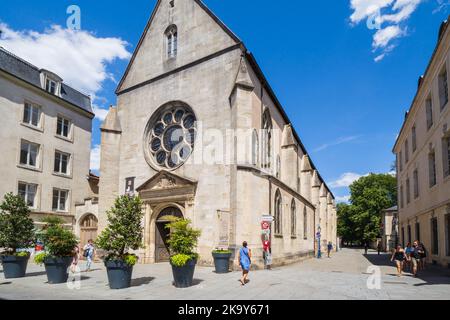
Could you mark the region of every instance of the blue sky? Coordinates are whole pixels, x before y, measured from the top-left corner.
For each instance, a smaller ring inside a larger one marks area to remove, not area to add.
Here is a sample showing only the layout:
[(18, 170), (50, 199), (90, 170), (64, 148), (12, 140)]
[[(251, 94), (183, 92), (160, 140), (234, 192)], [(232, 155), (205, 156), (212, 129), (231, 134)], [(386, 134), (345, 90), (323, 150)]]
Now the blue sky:
[[(405, 112), (409, 107), (415, 94), (419, 76), (423, 74), (436, 44), (439, 26), (449, 13), (449, 0), (327, 0), (323, 1), (217, 0), (205, 0), (206, 4), (243, 40), (256, 57), (319, 170), (339, 200), (348, 195), (347, 185), (357, 177), (372, 172), (380, 173), (389, 172), (394, 159), (391, 151)], [(45, 62), (45, 51), (60, 54), (85, 47), (85, 60), (72, 61), (70, 56), (63, 64), (73, 63), (74, 69), (92, 71), (92, 78), (62, 70), (65, 81), (94, 96), (97, 115), (102, 118), (105, 107), (116, 102), (114, 90), (157, 0), (119, 1), (90, 1), (42, 0), (38, 1), (10, 1), (3, 3), (0, 15), (0, 27), (3, 31), (1, 45), (41, 67)], [(74, 4), (81, 8), (81, 26), (84, 37), (66, 32), (67, 7)], [(99, 119), (94, 120), (93, 149), (99, 144)], [(53, 62), (58, 72), (57, 59), (46, 59)], [(93, 160), (95, 167), (98, 159)]]

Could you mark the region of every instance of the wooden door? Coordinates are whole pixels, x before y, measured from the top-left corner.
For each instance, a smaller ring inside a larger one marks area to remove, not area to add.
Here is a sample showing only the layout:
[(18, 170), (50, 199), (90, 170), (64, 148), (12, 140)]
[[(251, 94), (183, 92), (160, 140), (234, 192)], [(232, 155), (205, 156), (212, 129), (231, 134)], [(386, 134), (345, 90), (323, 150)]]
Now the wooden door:
[(96, 217), (94, 215), (90, 214), (91, 215), (88, 215), (81, 221), (80, 226), (80, 258), (84, 259), (82, 256), (83, 251), (83, 247), (87, 244), (89, 240), (96, 240), (98, 231), (98, 221)]

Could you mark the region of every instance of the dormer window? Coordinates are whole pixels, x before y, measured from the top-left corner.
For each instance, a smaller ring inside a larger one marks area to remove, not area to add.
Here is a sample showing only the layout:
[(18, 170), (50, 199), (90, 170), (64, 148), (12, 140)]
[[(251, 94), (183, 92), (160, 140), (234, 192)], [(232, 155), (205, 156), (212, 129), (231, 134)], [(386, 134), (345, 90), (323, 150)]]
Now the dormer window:
[(174, 24), (167, 29), (165, 33), (166, 41), (167, 52), (167, 56), (169, 59), (174, 58), (177, 56), (177, 47), (178, 41), (177, 28)]
[(53, 95), (60, 96), (61, 90), (61, 84), (63, 80), (57, 75), (56, 74), (46, 70), (41, 70), (41, 84), (43, 89), (49, 93)]
[(45, 90), (50, 93), (52, 94), (56, 94), (56, 89), (57, 85), (56, 82), (48, 78), (46, 80), (46, 86)]

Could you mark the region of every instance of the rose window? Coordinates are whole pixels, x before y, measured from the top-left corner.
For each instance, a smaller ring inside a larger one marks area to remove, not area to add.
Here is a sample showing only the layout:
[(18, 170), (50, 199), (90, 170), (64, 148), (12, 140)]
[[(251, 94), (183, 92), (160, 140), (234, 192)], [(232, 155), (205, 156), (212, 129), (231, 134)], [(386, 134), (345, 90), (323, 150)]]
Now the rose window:
[(147, 134), (149, 150), (151, 157), (151, 161), (159, 167), (164, 167), (170, 169), (174, 169), (182, 165), (189, 157), (193, 151), (196, 134), (196, 118), (193, 112), (186, 106), (178, 106), (176, 107), (171, 106), (164, 107), (151, 118), (150, 125), (147, 130)]

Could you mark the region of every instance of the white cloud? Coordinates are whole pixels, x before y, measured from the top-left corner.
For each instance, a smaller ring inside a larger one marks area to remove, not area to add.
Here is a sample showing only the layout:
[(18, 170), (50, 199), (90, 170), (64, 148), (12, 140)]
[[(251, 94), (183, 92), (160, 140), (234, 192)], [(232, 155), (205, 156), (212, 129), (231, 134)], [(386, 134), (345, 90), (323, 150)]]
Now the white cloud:
[(349, 172), (343, 174), (336, 180), (329, 183), (330, 188), (341, 188), (348, 187), (354, 182), (364, 176), (356, 173)]
[(357, 140), (360, 136), (358, 135), (356, 136), (350, 136), (338, 138), (337, 140), (326, 143), (320, 146), (313, 150), (313, 152), (319, 152), (329, 148), (330, 147), (339, 145)]
[(336, 197), (336, 203), (349, 203), (350, 199), (350, 196), (349, 195), (345, 195), (347, 196)]
[[(78, 90), (89, 95), (94, 99), (96, 95), (102, 88), (103, 82), (107, 80), (115, 81), (114, 76), (107, 71), (107, 66), (117, 59), (129, 59), (131, 55), (126, 49), (127, 43), (121, 39), (112, 37), (106, 38), (98, 37), (89, 31), (64, 29), (60, 26), (54, 25), (42, 32), (29, 30), (19, 31), (14, 30), (4, 23), (0, 23), (2, 34), (0, 41), (1, 46), (40, 68), (47, 69), (61, 76), (66, 83)], [(99, 105), (95, 108), (100, 119), (104, 114), (104, 110)]]
[(90, 165), (90, 169), (94, 171), (98, 171), (100, 168), (101, 149), (100, 145), (95, 145), (93, 149), (91, 151)]
[(102, 122), (104, 121), (109, 111), (109, 109), (106, 109), (102, 108), (95, 104), (93, 104), (92, 107), (97, 119)]
[(402, 30), (398, 25), (392, 25), (394, 26), (389, 26), (385, 28), (378, 30), (373, 37), (373, 48), (375, 49), (382, 48), (386, 48), (391, 41), (396, 38), (403, 36), (406, 32), (406, 30)]
[(355, 11), (353, 13), (350, 17), (351, 21), (356, 24), (369, 17), (375, 14), (380, 10), (391, 5), (395, 0), (351, 0), (350, 3), (351, 8)]
[[(368, 28), (370, 24), (370, 29), (378, 29), (373, 36), (372, 48), (374, 52), (378, 51), (377, 55), (374, 61), (379, 62), (385, 58), (395, 47), (391, 42), (396, 39), (403, 37), (407, 35), (407, 27), (405, 24), (418, 7), (425, 0), (350, 0), (350, 6), (353, 11), (350, 17), (351, 23), (355, 25), (366, 19), (368, 19)], [(372, 26), (369, 22), (373, 22)]]

